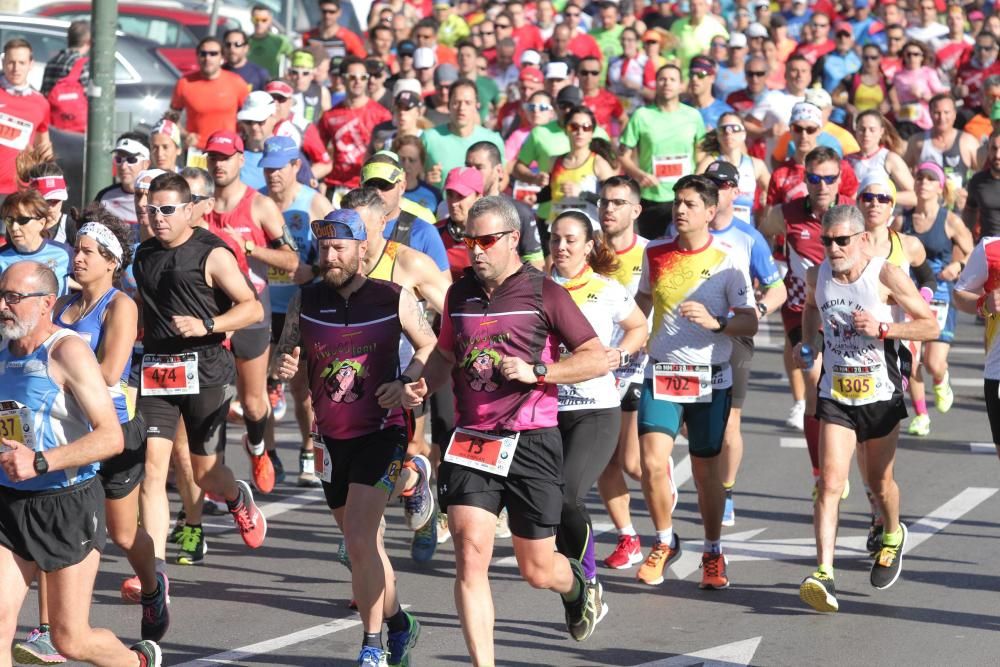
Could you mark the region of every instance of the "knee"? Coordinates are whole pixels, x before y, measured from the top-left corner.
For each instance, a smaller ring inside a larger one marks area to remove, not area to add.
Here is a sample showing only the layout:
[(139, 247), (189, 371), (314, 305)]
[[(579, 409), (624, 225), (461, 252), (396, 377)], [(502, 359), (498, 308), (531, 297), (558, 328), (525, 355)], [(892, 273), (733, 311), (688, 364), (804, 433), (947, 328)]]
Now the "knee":
[(115, 544), (124, 551), (130, 551), (134, 545), (137, 531), (137, 524), (126, 526), (121, 525), (117, 522), (113, 522), (109, 520), (107, 527), (108, 535)]
[(241, 402), (244, 412), (245, 419), (257, 421), (266, 417), (270, 406), (265, 393), (263, 396), (248, 393)]
[(520, 569), (523, 579), (533, 588), (545, 590), (550, 589), (552, 585), (551, 567), (546, 567), (533, 561), (523, 563)]
[(487, 550), (483, 544), (459, 533), (453, 535), (455, 550), (457, 577), (467, 579), (487, 576), (490, 560), (492, 554)]
[(50, 625), (50, 636), (53, 643), (60, 654), (71, 660), (84, 660), (87, 656), (85, 655), (84, 636), (83, 628), (71, 628), (61, 623), (57, 620), (53, 619)]

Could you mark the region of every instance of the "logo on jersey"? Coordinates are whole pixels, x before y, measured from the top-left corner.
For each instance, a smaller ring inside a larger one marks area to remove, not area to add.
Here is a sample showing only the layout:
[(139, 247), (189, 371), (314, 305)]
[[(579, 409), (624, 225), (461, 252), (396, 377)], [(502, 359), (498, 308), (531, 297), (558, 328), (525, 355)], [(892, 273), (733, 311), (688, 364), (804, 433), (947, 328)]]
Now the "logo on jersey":
[(356, 401), (363, 395), (365, 378), (367, 374), (364, 367), (358, 362), (351, 359), (345, 360), (336, 360), (330, 364), (322, 371), (321, 376), (324, 380), (324, 387), (330, 400), (335, 403), (351, 403)]
[(494, 350), (487, 348), (473, 348), (461, 363), (465, 373), (467, 382), (473, 391), (490, 393), (498, 390), (502, 377), (500, 371), (501, 355)]

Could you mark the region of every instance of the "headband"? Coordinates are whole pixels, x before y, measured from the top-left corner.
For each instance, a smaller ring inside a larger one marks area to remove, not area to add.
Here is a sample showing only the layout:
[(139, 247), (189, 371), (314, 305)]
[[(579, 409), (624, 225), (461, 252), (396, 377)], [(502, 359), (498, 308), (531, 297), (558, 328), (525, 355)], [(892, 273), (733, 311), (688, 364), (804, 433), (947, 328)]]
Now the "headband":
[(105, 226), (97, 223), (89, 222), (84, 225), (77, 232), (78, 236), (85, 236), (92, 239), (112, 254), (118, 264), (121, 265), (123, 257), (123, 249), (117, 237)]
[(916, 172), (925, 171), (932, 173), (937, 179), (941, 187), (944, 188), (946, 181), (946, 176), (941, 166), (934, 162), (926, 161), (918, 165)]

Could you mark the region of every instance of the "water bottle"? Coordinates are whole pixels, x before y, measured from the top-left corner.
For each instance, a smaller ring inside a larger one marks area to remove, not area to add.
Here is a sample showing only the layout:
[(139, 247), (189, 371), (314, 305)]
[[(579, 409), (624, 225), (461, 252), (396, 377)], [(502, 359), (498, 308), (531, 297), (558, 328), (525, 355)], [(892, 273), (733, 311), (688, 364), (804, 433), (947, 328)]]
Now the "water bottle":
[(813, 366), (815, 359), (814, 351), (810, 344), (802, 344), (800, 350), (800, 356), (806, 365), (807, 370)]

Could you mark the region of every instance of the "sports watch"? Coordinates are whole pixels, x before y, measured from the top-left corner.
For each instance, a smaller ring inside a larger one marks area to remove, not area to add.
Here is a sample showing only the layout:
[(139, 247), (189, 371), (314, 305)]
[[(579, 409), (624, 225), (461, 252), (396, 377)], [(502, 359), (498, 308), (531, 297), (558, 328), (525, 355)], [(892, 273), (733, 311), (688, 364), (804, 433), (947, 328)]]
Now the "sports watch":
[(37, 451), (35, 452), (33, 468), (38, 475), (45, 475), (49, 470), (49, 465), (42, 451)]
[(215, 322), (213, 318), (206, 318), (203, 321), (203, 325), (205, 326), (208, 336), (214, 333)]
[(546, 381), (547, 370), (547, 365), (543, 363), (539, 362), (533, 365), (533, 372), (536, 377), (537, 384), (544, 384)]

